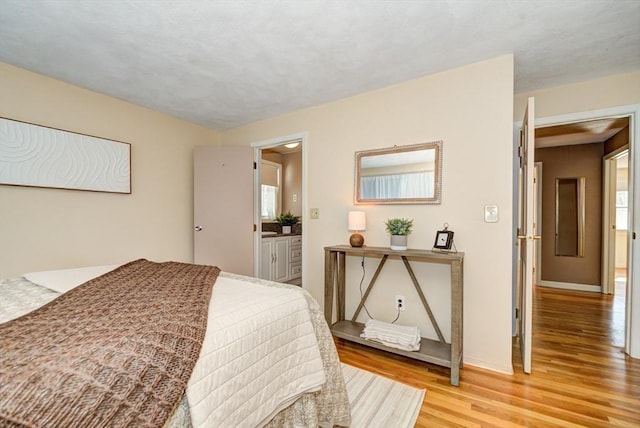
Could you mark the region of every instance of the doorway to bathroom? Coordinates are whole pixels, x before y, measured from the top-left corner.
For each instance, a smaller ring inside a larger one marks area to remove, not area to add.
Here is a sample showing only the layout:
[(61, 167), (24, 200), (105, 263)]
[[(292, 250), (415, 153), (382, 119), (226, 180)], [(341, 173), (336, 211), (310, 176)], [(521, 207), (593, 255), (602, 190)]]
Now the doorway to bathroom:
[(303, 186), (305, 174), (304, 167), (304, 134), (299, 134), (253, 144), (258, 172), (255, 185), (254, 219), (259, 231), (255, 245), (256, 275), (260, 278), (303, 286), (303, 277), (304, 254), (303, 247), (304, 234), (303, 211), (304, 201)]

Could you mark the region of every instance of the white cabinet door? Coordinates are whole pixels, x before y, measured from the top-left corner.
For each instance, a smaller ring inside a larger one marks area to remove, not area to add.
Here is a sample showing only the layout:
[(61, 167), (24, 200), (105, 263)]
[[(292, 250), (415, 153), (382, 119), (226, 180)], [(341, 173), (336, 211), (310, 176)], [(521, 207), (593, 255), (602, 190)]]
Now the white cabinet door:
[(260, 278), (280, 282), (286, 282), (289, 278), (289, 241), (288, 237), (279, 237), (275, 238), (261, 238)]
[(260, 278), (268, 280), (271, 280), (273, 276), (273, 254), (272, 247), (273, 239), (269, 238), (262, 238), (261, 241), (260, 275)]
[(275, 256), (273, 281), (283, 282), (287, 281), (289, 276), (289, 237), (284, 237), (282, 238), (273, 238), (273, 252)]

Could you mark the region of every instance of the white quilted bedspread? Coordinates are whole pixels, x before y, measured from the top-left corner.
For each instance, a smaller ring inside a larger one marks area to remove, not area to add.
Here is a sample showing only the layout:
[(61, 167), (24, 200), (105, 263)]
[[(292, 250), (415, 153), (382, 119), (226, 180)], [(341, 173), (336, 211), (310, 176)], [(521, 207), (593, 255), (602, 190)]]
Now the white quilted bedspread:
[(195, 427), (252, 427), (262, 425), (304, 393), (319, 390), (325, 379), (322, 362), (307, 303), (301, 292), (294, 289), (268, 287), (228, 277), (223, 273), (218, 278), (213, 290), (206, 335), (200, 357), (194, 369), (186, 391), (191, 413), (192, 422)]

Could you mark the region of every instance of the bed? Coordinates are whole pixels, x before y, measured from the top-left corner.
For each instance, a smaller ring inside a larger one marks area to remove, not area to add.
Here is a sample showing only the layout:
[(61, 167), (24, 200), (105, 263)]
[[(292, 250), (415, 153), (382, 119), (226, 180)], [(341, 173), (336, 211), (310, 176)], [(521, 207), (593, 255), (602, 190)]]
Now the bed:
[[(349, 426), (350, 410), (341, 368), (332, 337), (318, 304), (306, 291), (298, 287), (222, 272), (214, 272), (215, 281), (209, 295), (198, 291), (195, 298), (207, 297), (206, 326), (194, 366), (187, 374), (186, 388), (171, 384), (164, 388), (183, 391), (166, 415), (156, 418), (147, 426), (186, 427), (323, 426)], [(27, 398), (24, 385), (42, 374), (32, 368), (27, 382), (15, 374), (24, 364), (17, 349), (27, 344), (45, 357), (42, 367), (62, 364), (70, 353), (65, 350), (56, 358), (57, 343), (48, 343), (51, 333), (43, 334), (34, 320), (39, 312), (54, 311), (84, 296), (119, 294), (104, 284), (129, 281), (122, 289), (144, 289), (151, 280), (130, 274), (130, 266), (161, 269), (165, 278), (181, 278), (173, 269), (189, 270), (197, 265), (161, 263), (139, 260), (120, 266), (107, 266), (35, 273), (0, 281), (0, 426), (47, 426), (59, 421), (78, 421), (77, 426), (116, 426), (127, 420), (105, 421), (86, 414), (73, 415), (72, 405), (60, 404), (60, 396), (55, 398), (57, 410), (48, 412), (41, 400)], [(88, 312), (102, 311), (98, 320), (110, 319), (108, 313), (136, 313), (140, 307), (156, 307), (151, 295), (144, 303), (126, 302), (118, 307), (102, 302)], [(162, 340), (180, 342), (177, 349), (183, 349), (182, 336), (191, 344), (192, 326), (182, 327), (175, 328), (180, 334), (178, 338)], [(29, 343), (14, 346), (9, 340), (11, 334), (25, 338), (20, 327), (38, 339), (26, 339)], [(67, 326), (75, 322), (59, 321), (54, 332), (65, 330), (64, 335), (91, 336), (83, 332), (67, 333)], [(123, 374), (113, 369), (108, 378), (117, 386)], [(63, 367), (64, 376), (55, 377), (49, 384), (63, 385), (62, 379), (72, 369)], [(110, 351), (101, 359), (110, 361), (122, 358)], [(118, 393), (100, 392), (100, 403)], [(147, 413), (159, 413), (153, 403), (144, 405)], [(179, 307), (178, 312), (184, 316), (193, 305)], [(166, 370), (174, 370), (174, 360), (169, 355)], [(162, 294), (158, 283), (152, 283), (153, 294)], [(140, 426), (135, 419), (122, 425)], [(103, 329), (113, 330), (111, 323), (104, 322)], [(157, 383), (152, 387), (139, 387), (153, 390), (162, 389)], [(127, 342), (119, 341), (125, 355)], [(167, 309), (157, 309), (163, 319)], [(129, 357), (123, 366), (133, 365)], [(197, 313), (187, 316), (189, 323)], [(37, 411), (45, 416), (38, 420)], [(34, 396), (44, 393), (38, 389)], [(94, 358), (81, 357), (82, 361)], [(13, 382), (14, 389), (7, 388)]]

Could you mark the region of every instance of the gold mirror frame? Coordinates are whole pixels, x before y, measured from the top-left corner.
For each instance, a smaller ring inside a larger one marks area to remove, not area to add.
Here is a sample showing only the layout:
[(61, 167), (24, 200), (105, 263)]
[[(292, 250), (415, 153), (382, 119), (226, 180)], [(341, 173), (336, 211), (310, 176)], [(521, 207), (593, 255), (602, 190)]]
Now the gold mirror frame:
[[(355, 181), (354, 204), (441, 204), (442, 172), (442, 140), (419, 144), (355, 152)], [(363, 181), (369, 177), (392, 177), (390, 176), (416, 179), (421, 180), (424, 175), (425, 182), (420, 181), (420, 186), (412, 186), (424, 188), (425, 194), (409, 194), (416, 190), (406, 186), (403, 190), (384, 197), (372, 197), (363, 186)], [(408, 197), (398, 192), (409, 192)], [(432, 175), (432, 179), (428, 178)]]

